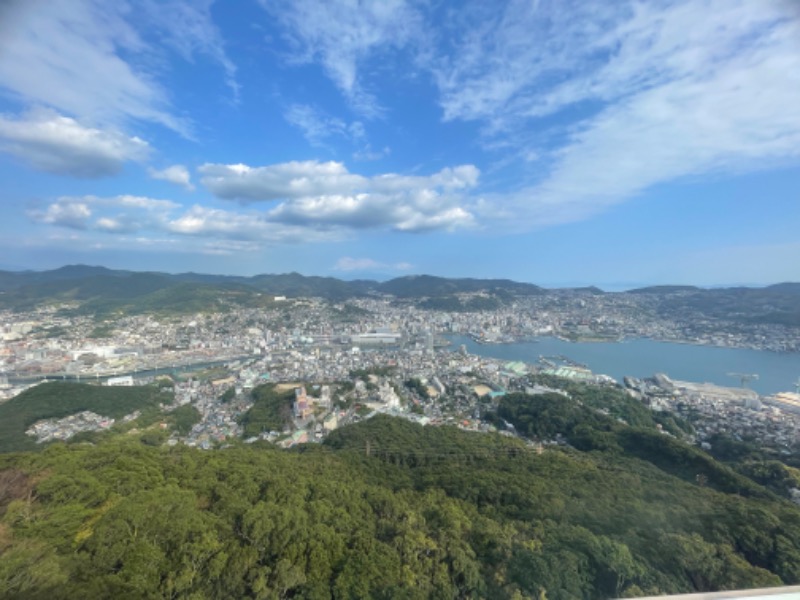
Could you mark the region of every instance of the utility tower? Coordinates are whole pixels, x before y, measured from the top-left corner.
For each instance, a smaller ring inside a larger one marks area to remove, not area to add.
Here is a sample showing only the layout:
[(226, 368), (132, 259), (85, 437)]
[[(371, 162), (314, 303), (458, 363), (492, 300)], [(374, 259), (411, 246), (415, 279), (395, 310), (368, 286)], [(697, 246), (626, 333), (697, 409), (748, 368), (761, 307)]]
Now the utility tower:
[(728, 376), (736, 378), (740, 380), (742, 388), (747, 389), (749, 381), (756, 381), (760, 378), (758, 374), (732, 373), (727, 373)]

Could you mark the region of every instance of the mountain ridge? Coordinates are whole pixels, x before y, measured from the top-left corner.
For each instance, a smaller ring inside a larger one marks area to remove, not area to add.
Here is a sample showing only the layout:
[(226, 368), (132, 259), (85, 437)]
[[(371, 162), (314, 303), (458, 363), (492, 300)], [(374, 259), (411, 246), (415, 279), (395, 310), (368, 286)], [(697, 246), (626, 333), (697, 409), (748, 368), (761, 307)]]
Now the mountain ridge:
[[(66, 265), (49, 271), (0, 271), (0, 309), (25, 310), (49, 302), (83, 303), (87, 305), (84, 312), (147, 311), (166, 303), (167, 312), (218, 310), (222, 307), (262, 305), (271, 295), (291, 298), (316, 297), (335, 302), (371, 296), (392, 297), (398, 301), (420, 301), (420, 307), (431, 310), (457, 311), (468, 310), (478, 311), (510, 306), (515, 300), (552, 295), (554, 299), (565, 295), (596, 296), (629, 295), (654, 299), (658, 313), (667, 318), (685, 319), (696, 316), (745, 322), (800, 326), (800, 283), (784, 282), (762, 287), (701, 288), (696, 286), (668, 285), (651, 286), (620, 292), (606, 292), (597, 287), (546, 288), (535, 284), (503, 279), (449, 278), (430, 275), (406, 275), (382, 282), (366, 279), (344, 280), (333, 277), (303, 275), (296, 272), (247, 276), (210, 274), (188, 272), (175, 274), (150, 271), (141, 272), (86, 265)], [(192, 303), (182, 306), (180, 294), (193, 294)]]

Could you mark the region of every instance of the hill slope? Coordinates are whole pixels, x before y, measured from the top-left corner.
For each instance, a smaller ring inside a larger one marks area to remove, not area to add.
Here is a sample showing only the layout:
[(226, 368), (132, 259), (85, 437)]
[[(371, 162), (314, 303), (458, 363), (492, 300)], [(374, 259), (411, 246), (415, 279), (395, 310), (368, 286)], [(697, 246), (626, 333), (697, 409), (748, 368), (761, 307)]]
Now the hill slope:
[[(131, 439), (116, 438), (98, 445), (54, 446), (41, 453), (0, 456), (0, 589), (15, 597), (79, 597), (518, 598), (604, 598), (643, 593), (672, 593), (774, 585), (800, 582), (800, 510), (754, 484), (751, 496), (725, 492), (670, 474), (680, 457), (645, 460), (620, 449), (548, 449), (539, 454), (515, 439), (443, 428), (424, 428), (399, 419), (380, 416), (333, 433), (324, 444), (289, 453), (258, 444), (205, 453), (187, 447), (151, 448)], [(608, 423), (575, 416), (576, 424), (601, 434)], [(539, 410), (520, 396), (518, 412)], [(612, 435), (638, 430), (619, 426)]]
[(35, 422), (43, 419), (60, 418), (84, 411), (89, 411), (116, 419), (138, 410), (157, 407), (159, 403), (171, 403), (171, 396), (164, 394), (156, 386), (118, 387), (108, 387), (76, 383), (50, 382), (35, 386), (0, 405), (0, 453), (37, 448), (33, 438), (24, 433)]

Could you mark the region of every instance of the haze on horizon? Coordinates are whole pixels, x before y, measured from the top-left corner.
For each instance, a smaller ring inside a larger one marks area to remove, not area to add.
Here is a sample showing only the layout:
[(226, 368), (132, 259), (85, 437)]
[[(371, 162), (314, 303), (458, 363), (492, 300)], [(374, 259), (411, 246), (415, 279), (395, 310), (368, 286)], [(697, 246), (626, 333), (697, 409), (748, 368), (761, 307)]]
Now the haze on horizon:
[(668, 0), (652, 2), (445, 2), (251, 1), (236, 4), (179, 0), (104, 3), (99, 0), (10, 1), (0, 11), (0, 269), (48, 269), (70, 263), (99, 264), (112, 268), (253, 275), (285, 272), (381, 280), (417, 272), (449, 277), (506, 278), (546, 285), (597, 285), (604, 289), (675, 283), (709, 286), (742, 282), (755, 285), (800, 279), (800, 9), (792, 0)]

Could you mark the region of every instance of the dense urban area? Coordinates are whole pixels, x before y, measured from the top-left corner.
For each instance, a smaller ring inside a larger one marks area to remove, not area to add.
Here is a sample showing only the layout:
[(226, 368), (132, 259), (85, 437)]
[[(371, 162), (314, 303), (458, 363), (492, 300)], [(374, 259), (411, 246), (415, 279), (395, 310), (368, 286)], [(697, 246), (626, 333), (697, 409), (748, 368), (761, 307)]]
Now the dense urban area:
[[(1, 313), (0, 392), (7, 400), (41, 379), (93, 382), (115, 387), (167, 379), (174, 384), (174, 407), (193, 405), (200, 419), (187, 434), (173, 433), (169, 441), (209, 448), (234, 438), (265, 439), (285, 446), (320, 440), (337, 427), (383, 411), (427, 424), (455, 424), (466, 429), (489, 431), (497, 428), (481, 418), (499, 397), (512, 390), (538, 393), (563, 390), (535, 384), (540, 375), (607, 386), (624, 385), (629, 394), (655, 410), (690, 416), (696, 427), (695, 442), (709, 445), (704, 439), (723, 431), (785, 450), (797, 443), (800, 397), (790, 391), (762, 399), (751, 390), (669, 380), (664, 374), (644, 382), (630, 378), (618, 383), (564, 357), (540, 357), (538, 364), (502, 361), (469, 354), (464, 347), (451, 348), (446, 336), (459, 333), (488, 344), (550, 336), (572, 339), (606, 340), (633, 337), (789, 351), (797, 349), (796, 329), (779, 325), (720, 326), (693, 320), (653, 319), (647, 294), (590, 295), (566, 294), (518, 299), (508, 306), (476, 312), (454, 312), (419, 308), (415, 303), (382, 298), (358, 298), (339, 303), (316, 299), (276, 298), (269, 308), (231, 310), (227, 312), (169, 316), (137, 315), (99, 321), (92, 316), (63, 316), (64, 306), (51, 306), (30, 312)], [(89, 412), (32, 423), (27, 433), (41, 441), (69, 438), (78, 432), (110, 429), (116, 420)], [(267, 383), (294, 394), (280, 423), (262, 432), (245, 425), (254, 401), (252, 390)], [(462, 295), (464, 302), (486, 299), (484, 294)]]

